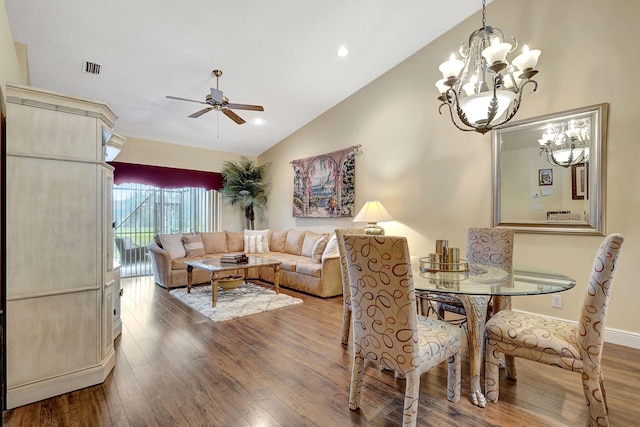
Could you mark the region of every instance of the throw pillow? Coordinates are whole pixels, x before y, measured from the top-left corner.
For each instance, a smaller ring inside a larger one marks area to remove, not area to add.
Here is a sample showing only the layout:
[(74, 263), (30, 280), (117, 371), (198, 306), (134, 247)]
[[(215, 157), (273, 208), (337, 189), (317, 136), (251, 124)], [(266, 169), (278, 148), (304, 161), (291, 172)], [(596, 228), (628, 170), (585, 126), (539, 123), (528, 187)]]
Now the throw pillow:
[(332, 257), (339, 257), (339, 252), (337, 239), (335, 234), (334, 232), (328, 241), (321, 259), (324, 259)]
[(201, 233), (203, 243), (206, 254), (213, 254), (228, 253), (227, 239), (226, 234), (223, 230), (222, 232)]
[(269, 243), (271, 231), (270, 229), (260, 230), (254, 230), (244, 229), (245, 245), (245, 251), (246, 249), (246, 241), (248, 236), (261, 236), (262, 252), (270, 252)]
[(244, 240), (244, 252), (249, 253), (263, 253), (268, 251), (264, 250), (265, 244), (264, 246), (265, 236), (263, 235), (245, 235)]
[(203, 241), (201, 235), (193, 235), (191, 236), (184, 236), (182, 238), (187, 257), (196, 257), (205, 255), (205, 251)]
[(170, 255), (172, 259), (183, 258), (187, 255), (182, 241), (183, 234), (158, 234), (159, 238), (162, 244), (162, 248), (167, 251)]
[(329, 235), (330, 234), (326, 233), (321, 235), (321, 236), (316, 242), (313, 248), (312, 253), (312, 257), (315, 263), (321, 263), (323, 254), (329, 240)]
[(270, 241), (270, 251), (277, 252), (285, 252), (284, 248), (286, 239), (289, 230), (281, 231), (277, 231), (273, 230)]
[(284, 247), (284, 252), (295, 255), (300, 255), (306, 231), (299, 231), (290, 229), (287, 234)]
[(313, 232), (308, 230), (305, 235), (301, 251), (301, 255), (311, 257), (313, 256), (313, 248), (315, 244), (322, 236), (321, 234)]
[(233, 232), (225, 231), (227, 239), (228, 251), (231, 252), (242, 252), (244, 249), (244, 232)]

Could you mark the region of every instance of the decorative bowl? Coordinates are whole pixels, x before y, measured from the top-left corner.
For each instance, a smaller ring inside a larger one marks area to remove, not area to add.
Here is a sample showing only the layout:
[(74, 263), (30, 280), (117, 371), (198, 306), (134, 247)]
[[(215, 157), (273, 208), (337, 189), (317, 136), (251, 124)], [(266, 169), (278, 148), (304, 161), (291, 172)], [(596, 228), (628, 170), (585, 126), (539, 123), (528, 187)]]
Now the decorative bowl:
[(225, 277), (218, 279), (218, 286), (225, 290), (232, 290), (237, 288), (243, 283), (244, 277), (243, 275), (233, 275)]

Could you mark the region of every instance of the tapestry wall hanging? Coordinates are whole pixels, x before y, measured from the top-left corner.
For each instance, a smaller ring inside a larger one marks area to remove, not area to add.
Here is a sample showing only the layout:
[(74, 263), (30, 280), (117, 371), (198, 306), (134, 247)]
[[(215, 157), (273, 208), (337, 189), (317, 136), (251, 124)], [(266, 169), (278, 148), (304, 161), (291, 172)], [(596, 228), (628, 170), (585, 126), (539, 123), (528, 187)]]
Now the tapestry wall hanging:
[(354, 146), (346, 149), (297, 160), (291, 162), (294, 172), (293, 217), (353, 217), (355, 191), (355, 156), (360, 146)]

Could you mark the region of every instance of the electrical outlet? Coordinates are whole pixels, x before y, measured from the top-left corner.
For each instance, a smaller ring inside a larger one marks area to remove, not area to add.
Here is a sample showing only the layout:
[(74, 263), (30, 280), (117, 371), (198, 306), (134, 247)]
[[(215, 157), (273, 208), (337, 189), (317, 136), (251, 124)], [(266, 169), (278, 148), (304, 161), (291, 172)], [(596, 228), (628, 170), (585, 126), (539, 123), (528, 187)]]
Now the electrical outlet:
[(563, 304), (562, 297), (562, 295), (552, 295), (551, 300), (551, 306), (554, 308), (562, 308)]

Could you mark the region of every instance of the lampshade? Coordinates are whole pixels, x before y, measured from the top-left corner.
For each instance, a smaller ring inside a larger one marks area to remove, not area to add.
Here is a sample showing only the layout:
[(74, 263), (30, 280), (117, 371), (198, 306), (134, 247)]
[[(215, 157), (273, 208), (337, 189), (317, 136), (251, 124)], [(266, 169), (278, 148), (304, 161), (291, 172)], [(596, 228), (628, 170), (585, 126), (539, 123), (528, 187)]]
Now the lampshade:
[(354, 219), (353, 222), (366, 222), (369, 224), (365, 228), (365, 232), (368, 234), (384, 235), (384, 230), (375, 223), (379, 222), (394, 220), (389, 213), (378, 200), (366, 202)]

